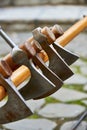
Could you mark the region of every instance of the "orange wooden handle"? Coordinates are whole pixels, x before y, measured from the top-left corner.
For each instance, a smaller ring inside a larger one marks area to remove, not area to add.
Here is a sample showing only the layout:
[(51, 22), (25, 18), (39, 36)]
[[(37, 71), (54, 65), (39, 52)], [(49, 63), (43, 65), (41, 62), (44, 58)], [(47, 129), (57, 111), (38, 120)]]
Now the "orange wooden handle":
[(23, 65), (20, 67), (12, 73), (11, 78), (12, 83), (13, 82), (16, 87), (19, 85), (29, 77), (31, 76), (30, 70), (25, 66)]
[(87, 27), (87, 16), (85, 17), (83, 17), (83, 19), (79, 21), (71, 27), (66, 31), (65, 30), (64, 34), (57, 39), (56, 38), (56, 42), (60, 44), (60, 45), (64, 47), (66, 45), (75, 37), (82, 31)]

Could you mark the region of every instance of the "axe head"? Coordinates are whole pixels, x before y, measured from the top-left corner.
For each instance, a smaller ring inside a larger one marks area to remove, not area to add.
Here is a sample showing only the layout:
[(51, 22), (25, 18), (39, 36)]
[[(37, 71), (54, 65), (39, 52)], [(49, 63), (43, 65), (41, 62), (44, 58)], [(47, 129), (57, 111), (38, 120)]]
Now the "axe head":
[(11, 82), (9, 79), (4, 79), (0, 74), (0, 85), (1, 85), (7, 90), (8, 96), (8, 100), (5, 105), (0, 108), (0, 124), (3, 124), (8, 123), (22, 119), (27, 117), (31, 115), (32, 113), (28, 106), (27, 105), (25, 101), (16, 88)]
[[(12, 53), (12, 57), (15, 63), (19, 65), (24, 65), (30, 69), (31, 75), (30, 81), (22, 88), (19, 90), (22, 95), (24, 98), (24, 99), (28, 100), (31, 99), (36, 98), (43, 95), (44, 94), (49, 93), (47, 92), (51, 92), (52, 89), (56, 87), (52, 82), (41, 73), (40, 73), (34, 65), (31, 58), (30, 60), (29, 60), (25, 52), (18, 48), (19, 47), (14, 47), (16, 48), (13, 48)], [(60, 87), (62, 84), (62, 82), (60, 82)]]

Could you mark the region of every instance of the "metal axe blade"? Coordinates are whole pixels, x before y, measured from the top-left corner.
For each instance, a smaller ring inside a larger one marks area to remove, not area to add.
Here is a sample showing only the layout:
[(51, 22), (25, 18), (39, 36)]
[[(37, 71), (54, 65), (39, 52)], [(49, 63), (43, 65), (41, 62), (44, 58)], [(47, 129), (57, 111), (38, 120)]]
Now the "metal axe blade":
[[(46, 94), (46, 93), (51, 91), (55, 86), (51, 81), (50, 81), (42, 74), (37, 70), (32, 61), (33, 60), (28, 60), (28, 58), (26, 54), (20, 49), (16, 47), (15, 47), (12, 52), (12, 55), (14, 62), (20, 65), (24, 65), (28, 67), (30, 70), (31, 74), (31, 78), (29, 82), (24, 87), (19, 90), (23, 97), (27, 100), (34, 98), (36, 98), (44, 94)], [(23, 60), (20, 60), (21, 59)]]
[(57, 44), (59, 43), (54, 42), (53, 44), (52, 44), (55, 49), (64, 60), (68, 65), (70, 65), (74, 63), (79, 57), (73, 53), (72, 53), (61, 46)]
[[(63, 48), (58, 42), (56, 42), (52, 43), (52, 44), (55, 49), (61, 56), (68, 65), (70, 65), (76, 61), (79, 57), (71, 52)], [(59, 25), (55, 24), (54, 26), (50, 28), (50, 31), (54, 34), (57, 39), (59, 38), (57, 37), (60, 37), (64, 35), (64, 33), (62, 27)], [(45, 27), (44, 29), (43, 27), (44, 30), (49, 29)], [(47, 32), (49, 32), (48, 30)]]
[[(49, 79), (50, 79), (50, 80), (54, 85), (55, 83), (55, 87), (50, 91), (45, 94), (40, 96), (36, 98), (33, 99), (40, 99), (48, 96), (52, 94), (58, 90), (59, 89), (60, 89), (63, 84), (62, 80), (54, 73), (47, 67), (44, 65), (43, 61), (39, 61), (42, 60), (38, 58), (40, 57), (36, 56), (37, 57), (33, 58), (34, 62), (36, 62), (36, 65), (38, 63), (40, 68), (41, 68), (42, 71), (45, 76)], [(38, 61), (38, 59), (39, 59), (39, 60)], [(44, 68), (44, 66), (45, 66), (45, 67)]]
[(0, 74), (0, 85), (1, 85), (7, 90), (8, 96), (8, 100), (6, 104), (0, 108), (0, 124), (3, 124), (19, 120), (27, 117), (31, 115), (32, 113), (28, 106), (27, 105), (23, 98), (18, 91), (14, 85), (14, 83), (13, 85), (9, 79), (4, 79)]
[[(40, 68), (43, 74), (56, 86), (53, 88), (53, 90), (50, 91), (51, 91), (46, 93), (45, 96), (43, 96), (43, 99), (44, 97), (48, 96), (54, 93), (55, 92), (63, 85), (63, 83), (62, 80), (53, 72), (45, 64), (42, 59), (38, 56), (38, 53), (33, 56), (32, 59), (35, 64), (38, 65), (39, 68)], [(32, 51), (32, 47), (31, 47), (32, 46), (31, 43), (28, 44), (28, 43), (25, 44), (26, 47), (30, 55), (30, 53), (33, 53), (31, 52)], [(37, 46), (39, 48), (40, 45), (39, 45), (35, 42), (34, 44), (35, 44), (35, 46)], [(31, 51), (30, 48), (31, 48)], [(31, 46), (29, 47), (29, 46)], [(34, 99), (35, 99), (35, 98)]]
[(44, 35), (39, 31), (41, 30), (36, 29), (32, 32), (33, 34), (34, 39), (38, 41), (42, 47), (46, 52), (48, 54), (49, 60), (49, 67), (56, 75), (60, 77), (60, 79), (65, 80), (71, 76), (73, 75), (73, 73), (66, 63), (57, 52), (52, 49), (48, 44), (47, 41), (47, 37), (46, 39), (45, 35)]

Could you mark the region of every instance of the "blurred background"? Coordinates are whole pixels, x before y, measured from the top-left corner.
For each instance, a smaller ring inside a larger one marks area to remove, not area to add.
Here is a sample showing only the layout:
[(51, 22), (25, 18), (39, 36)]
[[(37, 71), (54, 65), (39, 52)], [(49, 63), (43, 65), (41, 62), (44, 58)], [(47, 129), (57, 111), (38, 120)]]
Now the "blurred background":
[[(82, 32), (67, 45), (66, 48), (67, 49), (76, 54), (80, 57), (78, 61), (77, 61), (72, 65), (70, 67), (73, 71), (74, 72), (74, 76), (73, 76), (67, 80), (65, 82), (62, 88), (54, 94), (46, 98), (36, 101), (32, 100), (26, 102), (34, 113), (31, 117), (28, 117), (28, 118), (17, 122), (4, 125), (1, 125), (1, 126), (0, 130), (20, 130), (18, 129), (25, 130), (71, 130), (71, 129), (73, 125), (84, 112), (87, 108), (87, 29), (86, 29)], [(37, 27), (42, 27), (46, 26), (50, 27), (54, 25), (55, 24), (60, 24), (64, 31), (65, 31), (75, 23), (79, 20), (83, 18), (83, 15), (87, 15), (87, 0), (42, 0), (44, 1), (38, 0), (0, 0), (0, 25), (7, 33), (14, 42), (18, 45), (22, 44), (26, 40), (32, 35), (31, 31)], [(4, 57), (11, 49), (1, 37), (0, 38), (0, 58)], [(85, 119), (80, 125), (77, 130), (87, 130), (87, 120)]]

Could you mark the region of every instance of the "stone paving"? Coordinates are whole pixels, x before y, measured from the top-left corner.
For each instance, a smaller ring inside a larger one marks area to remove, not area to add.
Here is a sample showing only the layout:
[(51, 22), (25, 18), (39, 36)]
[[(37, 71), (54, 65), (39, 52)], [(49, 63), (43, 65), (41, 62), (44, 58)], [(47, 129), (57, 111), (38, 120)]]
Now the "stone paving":
[[(72, 125), (73, 125), (77, 122), (75, 121), (70, 121), (72, 122), (68, 122), (63, 125), (60, 129), (61, 130), (71, 130), (72, 129)], [(86, 122), (82, 122), (77, 129), (78, 130), (87, 130), (87, 123)]]
[(18, 121), (18, 122), (5, 125), (5, 127), (9, 129), (10, 128), (11, 130), (15, 129), (13, 130), (20, 130), (18, 129), (25, 130), (50, 130), (54, 129), (57, 125), (56, 123), (47, 119), (44, 119), (40, 118), (38, 119), (27, 119), (20, 121)]
[[(61, 88), (59, 91), (51, 95), (51, 97), (52, 97), (60, 101), (64, 102), (68, 102), (72, 101), (79, 100), (87, 98), (87, 94), (82, 92), (77, 91), (72, 89), (73, 90), (66, 88)], [(65, 96), (62, 96), (63, 95)], [(74, 96), (73, 97), (73, 95), (74, 95)]]
[[(30, 108), (34, 113), (33, 115), (23, 120), (18, 121), (14, 123), (5, 124), (1, 126), (0, 127), (1, 128), (0, 130), (20, 130), (18, 129), (25, 130), (71, 130), (73, 125), (74, 124), (75, 124), (78, 119), (83, 113), (87, 108), (87, 33), (82, 33), (74, 39), (70, 44), (66, 46), (66, 48), (80, 56), (80, 59), (72, 65), (70, 67), (73, 71), (75, 73), (72, 77), (65, 81), (63, 86), (60, 90), (48, 97), (40, 100), (33, 100), (27, 101), (27, 103)], [(8, 33), (15, 43), (18, 44), (23, 43), (30, 35), (31, 37), (31, 33), (23, 31), (24, 32), (17, 32), (13, 31), (15, 32), (8, 32)], [(0, 38), (0, 48), (0, 57), (2, 57), (8, 53), (11, 50), (5, 42)], [(77, 130), (87, 130), (87, 120), (84, 120), (80, 125)], [(5, 19), (5, 16), (3, 16), (3, 11), (5, 11), (6, 13), (7, 10), (2, 9), (2, 16), (0, 11), (1, 18)], [(77, 18), (77, 15), (79, 11), (77, 11), (77, 14), (72, 14), (75, 16), (72, 18)], [(6, 16), (10, 21), (10, 17), (7, 11), (7, 16)], [(74, 8), (69, 8), (71, 12)], [(20, 10), (18, 15), (19, 16), (20, 14)], [(3, 101), (2, 103), (0, 105), (3, 105)], [(66, 10), (67, 14), (69, 13)], [(86, 6), (85, 9), (86, 10), (87, 10)], [(81, 10), (83, 8), (82, 6)], [(25, 9), (28, 10), (28, 9), (29, 8)], [(38, 12), (37, 10), (36, 14)], [(5, 52), (4, 50), (5, 47)]]

